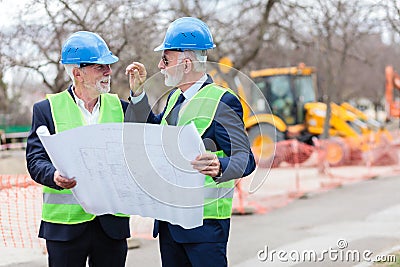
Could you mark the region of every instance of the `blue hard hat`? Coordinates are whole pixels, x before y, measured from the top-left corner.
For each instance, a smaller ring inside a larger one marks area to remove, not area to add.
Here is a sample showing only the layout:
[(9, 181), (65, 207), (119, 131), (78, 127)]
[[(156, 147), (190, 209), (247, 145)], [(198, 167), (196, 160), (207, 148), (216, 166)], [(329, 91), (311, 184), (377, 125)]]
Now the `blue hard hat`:
[(116, 62), (120, 59), (112, 54), (105, 41), (97, 34), (92, 32), (84, 31), (79, 31), (72, 34), (65, 42), (62, 48), (61, 54), (61, 58), (60, 63), (65, 64), (79, 64), (83, 63), (104, 64), (111, 64)]
[(167, 30), (163, 43), (154, 49), (154, 51), (171, 50), (175, 49), (182, 50), (204, 50), (216, 48), (210, 31), (207, 25), (199, 19), (192, 17), (183, 17), (178, 19), (171, 23)]

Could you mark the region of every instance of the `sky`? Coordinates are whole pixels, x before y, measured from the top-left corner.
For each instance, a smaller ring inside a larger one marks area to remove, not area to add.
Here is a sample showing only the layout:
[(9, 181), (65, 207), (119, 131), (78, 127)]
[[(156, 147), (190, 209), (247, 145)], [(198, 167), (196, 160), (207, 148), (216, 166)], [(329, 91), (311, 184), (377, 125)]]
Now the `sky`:
[(28, 0), (17, 0), (19, 1), (11, 0), (0, 0), (0, 27), (2, 27), (10, 24), (10, 18), (15, 15), (17, 10), (20, 10), (27, 1)]

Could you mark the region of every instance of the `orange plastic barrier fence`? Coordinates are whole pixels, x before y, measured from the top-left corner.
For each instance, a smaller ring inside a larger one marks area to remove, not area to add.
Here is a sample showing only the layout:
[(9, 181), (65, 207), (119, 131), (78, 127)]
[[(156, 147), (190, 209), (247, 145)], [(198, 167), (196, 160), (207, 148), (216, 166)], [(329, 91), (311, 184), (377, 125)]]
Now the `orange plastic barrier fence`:
[(273, 158), (265, 159), (256, 158), (259, 167), (266, 168), (274, 168), (281, 167), (286, 165), (290, 165), (301, 164), (305, 166), (311, 166), (317, 164), (313, 156), (315, 150), (314, 146), (303, 143), (295, 139), (291, 139), (278, 142), (275, 147), (275, 152)]
[(234, 213), (240, 215), (249, 214), (249, 210), (255, 213), (263, 213), (288, 204), (295, 199), (305, 197), (310, 194), (318, 193), (348, 184), (378, 177), (382, 177), (400, 175), (400, 132), (393, 132), (388, 135), (372, 135), (362, 140), (356, 140), (349, 138), (333, 138), (325, 140), (314, 139), (314, 146), (301, 143), (296, 140), (286, 140), (277, 143), (274, 158), (258, 162), (258, 167), (252, 176), (257, 176), (258, 183), (264, 182), (256, 192), (249, 193), (249, 184), (253, 188), (257, 187), (252, 177), (245, 177), (236, 187), (234, 202)]
[[(317, 141), (314, 146), (303, 145), (293, 141), (283, 143), (281, 147), (285, 147), (289, 150), (281, 154), (284, 160), (275, 168), (270, 169), (259, 166), (253, 174), (248, 177), (241, 179), (235, 188), (235, 193), (233, 205), (234, 214), (241, 214), (264, 213), (286, 205), (295, 199), (305, 196), (310, 193), (322, 192), (348, 183), (352, 183), (380, 176), (400, 175), (400, 166), (398, 160), (400, 153), (400, 142), (396, 142), (399, 138), (395, 138), (390, 143), (385, 142), (372, 146), (362, 154), (362, 160), (358, 159), (339, 166), (330, 166), (326, 161), (326, 152), (324, 144)], [(31, 248), (44, 248), (44, 241), (37, 237), (41, 214), (42, 196), (42, 188), (27, 175), (0, 175), (0, 247)], [(132, 237), (137, 238), (151, 239), (153, 220), (149, 218), (144, 218), (137, 216), (131, 216), (131, 223)], [(311, 152), (306, 160), (300, 157)], [(250, 193), (249, 187), (258, 189)], [(301, 152), (304, 147), (307, 152)], [(358, 162), (352, 166), (351, 162)], [(287, 157), (296, 157), (291, 160)]]
[[(37, 237), (41, 218), (42, 192), (42, 186), (34, 182), (29, 175), (0, 175), (0, 247), (29, 248), (44, 248), (45, 244), (44, 240)], [(153, 220), (149, 218), (144, 218), (137, 216), (132, 216), (130, 222), (132, 232), (131, 234), (133, 238), (152, 239)]]
[(22, 142), (18, 143), (13, 143), (1, 144), (0, 147), (0, 151), (5, 150), (21, 149), (25, 149), (26, 147), (26, 142)]
[(352, 166), (387, 166), (399, 164), (400, 155), (399, 151), (400, 145), (400, 132), (387, 132), (373, 133), (355, 138), (355, 137), (344, 138), (338, 137), (334, 137), (324, 140), (313, 138), (314, 145), (302, 143), (295, 139), (281, 141), (276, 143), (275, 150), (273, 156), (269, 158), (257, 158), (258, 166), (262, 168), (273, 168), (299, 165), (303, 167), (316, 167), (320, 168), (327, 164), (331, 167)]
[(28, 175), (0, 175), (0, 247), (32, 248), (44, 246), (44, 242), (37, 238), (38, 228), (41, 215), (41, 202), (42, 196), (41, 191), (41, 187), (36, 184)]

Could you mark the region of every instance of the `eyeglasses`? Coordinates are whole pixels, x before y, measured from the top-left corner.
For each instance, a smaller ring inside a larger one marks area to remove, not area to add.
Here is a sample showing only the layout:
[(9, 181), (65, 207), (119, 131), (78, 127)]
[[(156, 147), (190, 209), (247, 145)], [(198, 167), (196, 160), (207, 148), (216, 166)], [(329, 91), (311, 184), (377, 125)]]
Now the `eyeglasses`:
[(96, 70), (99, 71), (103, 72), (108, 70), (111, 69), (111, 68), (110, 64), (104, 64), (88, 63), (80, 63), (80, 66), (78, 67), (82, 68), (87, 67), (91, 67), (91, 68)]
[(167, 66), (168, 66), (169, 62), (166, 56), (164, 55), (162, 55), (162, 60), (164, 65)]
[[(169, 61), (167, 57), (166, 58), (165, 54), (162, 55), (162, 60), (165, 66), (168, 66), (169, 65)], [(169, 49), (169, 51), (184, 52), (184, 50), (180, 49)]]
[(81, 68), (94, 65), (96, 63), (80, 63), (79, 66), (79, 68)]

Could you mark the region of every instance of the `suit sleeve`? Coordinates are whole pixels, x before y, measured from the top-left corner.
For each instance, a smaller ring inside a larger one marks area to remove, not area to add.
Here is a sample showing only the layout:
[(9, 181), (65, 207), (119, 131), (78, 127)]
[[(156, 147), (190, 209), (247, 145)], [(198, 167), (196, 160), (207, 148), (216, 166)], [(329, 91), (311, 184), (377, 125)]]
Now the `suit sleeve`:
[[(132, 101), (130, 101), (126, 111), (125, 114), (125, 122), (134, 122), (145, 123), (160, 124), (161, 122), (162, 117), (165, 111), (166, 107), (164, 107), (164, 110), (159, 114), (154, 114), (149, 104), (148, 100), (147, 95), (144, 95), (144, 96), (139, 102), (135, 104), (134, 105)], [(168, 100), (169, 98), (171, 96), (168, 96)]]
[(121, 105), (124, 113), (124, 115), (126, 111), (129, 103), (124, 100), (120, 99)]
[(216, 145), (218, 149), (222, 149), (228, 157), (219, 158), (222, 169), (222, 176), (215, 178), (217, 183), (225, 182), (234, 179), (244, 177), (252, 173), (256, 166), (253, 154), (251, 150), (247, 134), (246, 134), (242, 117), (243, 117), (243, 110), (240, 101), (233, 95), (229, 93), (225, 93), (222, 98), (218, 106), (214, 119), (214, 131)]
[(63, 189), (56, 185), (54, 181), (54, 173), (56, 170), (49, 157), (36, 132), (37, 128), (42, 125), (46, 125), (50, 133), (50, 134), (54, 134), (54, 125), (51, 117), (50, 106), (48, 100), (47, 100), (37, 103), (33, 107), (32, 126), (28, 136), (27, 143), (26, 154), (27, 168), (29, 173), (33, 180), (40, 184), (56, 189)]

